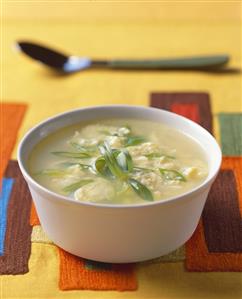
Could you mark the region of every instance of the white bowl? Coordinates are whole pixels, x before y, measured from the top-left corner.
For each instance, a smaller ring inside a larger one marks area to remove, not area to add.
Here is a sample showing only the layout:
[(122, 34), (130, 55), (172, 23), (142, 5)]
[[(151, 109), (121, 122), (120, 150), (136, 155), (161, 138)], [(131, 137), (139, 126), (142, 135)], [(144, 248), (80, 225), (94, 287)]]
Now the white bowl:
[[(198, 223), (210, 188), (219, 170), (221, 162), (221, 151), (215, 139), (207, 131), (197, 124), (183, 117), (173, 113), (158, 109), (138, 106), (114, 105), (110, 106), (101, 106), (78, 109), (61, 114), (48, 119), (35, 127), (28, 132), (20, 143), (18, 151), (18, 160), (20, 168), (27, 182), (35, 204), (42, 227), (51, 240), (60, 247), (73, 254), (85, 258), (98, 261), (116, 263), (136, 262), (155, 258), (166, 254), (176, 249), (183, 244), (190, 238)], [(83, 121), (108, 118), (123, 118), (144, 119), (162, 123), (178, 129), (189, 135), (198, 142), (205, 151), (209, 170), (208, 176), (202, 184), (187, 193), (165, 200), (142, 204), (128, 205), (119, 205), (99, 204), (79, 202), (53, 192), (38, 184), (30, 175), (27, 168), (27, 160), (34, 146), (43, 138), (61, 128)]]

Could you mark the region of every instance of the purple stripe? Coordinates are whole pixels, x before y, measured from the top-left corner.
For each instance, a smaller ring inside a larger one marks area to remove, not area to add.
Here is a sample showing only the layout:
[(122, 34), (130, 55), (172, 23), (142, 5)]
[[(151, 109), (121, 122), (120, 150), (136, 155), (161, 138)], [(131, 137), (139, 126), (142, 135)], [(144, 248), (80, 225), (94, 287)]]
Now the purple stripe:
[(232, 252), (230, 253), (242, 252), (242, 219), (240, 215), (238, 195), (236, 185), (236, 181), (234, 175), (233, 170), (221, 170), (209, 194), (203, 213), (204, 234), (209, 252)]

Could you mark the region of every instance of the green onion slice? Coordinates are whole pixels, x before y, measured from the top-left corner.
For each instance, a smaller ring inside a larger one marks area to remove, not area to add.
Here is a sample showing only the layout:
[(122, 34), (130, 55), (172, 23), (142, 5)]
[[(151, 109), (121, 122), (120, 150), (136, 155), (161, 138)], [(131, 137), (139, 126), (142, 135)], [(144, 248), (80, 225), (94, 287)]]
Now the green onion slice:
[(131, 187), (136, 193), (139, 196), (143, 199), (147, 201), (152, 201), (154, 200), (152, 192), (144, 185), (136, 180), (131, 178), (129, 180), (128, 178), (128, 183)]
[(73, 158), (77, 158), (82, 159), (91, 158), (92, 156), (90, 154), (82, 152), (70, 152), (59, 151), (55, 152), (52, 152), (52, 154), (63, 157)]
[(35, 175), (46, 175), (52, 177), (62, 177), (66, 175), (67, 175), (67, 171), (63, 169), (45, 169), (43, 170), (42, 170), (34, 174)]
[(122, 169), (124, 171), (128, 173), (132, 172), (133, 168), (133, 163), (132, 158), (128, 151), (126, 150), (121, 150), (116, 156), (116, 160), (118, 164)]
[(160, 173), (165, 180), (173, 180), (185, 182), (186, 180), (187, 179), (183, 176), (184, 175), (176, 170), (173, 170), (161, 168), (159, 168)]
[(126, 147), (138, 145), (143, 143), (146, 142), (146, 138), (142, 136), (128, 136), (125, 141), (124, 146)]
[(85, 185), (86, 185), (94, 181), (91, 179), (84, 179), (82, 180), (81, 180), (65, 187), (63, 189), (64, 192), (67, 193), (71, 193)]
[(97, 158), (94, 163), (94, 169), (96, 172), (97, 173), (105, 177), (109, 178), (113, 178), (113, 175), (109, 169), (106, 163), (105, 157), (101, 156)]

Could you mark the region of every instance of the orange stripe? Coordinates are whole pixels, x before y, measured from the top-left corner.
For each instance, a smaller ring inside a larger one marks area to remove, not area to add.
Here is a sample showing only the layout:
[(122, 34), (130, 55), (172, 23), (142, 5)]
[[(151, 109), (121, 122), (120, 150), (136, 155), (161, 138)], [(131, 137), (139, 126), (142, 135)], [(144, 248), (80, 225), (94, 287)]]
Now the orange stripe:
[(40, 222), (37, 214), (36, 209), (33, 202), (32, 201), (30, 216), (30, 224), (31, 226), (40, 225)]
[(240, 213), (242, 216), (242, 157), (223, 157), (222, 165), (222, 169), (229, 169), (233, 170), (235, 176), (238, 194), (239, 196), (239, 201)]
[(186, 259), (185, 261), (186, 269), (190, 271), (197, 271), (201, 272), (208, 271), (242, 271), (242, 253), (209, 253), (206, 244), (204, 236), (203, 225), (201, 219), (199, 224), (194, 234), (186, 244)]
[(132, 290), (137, 290), (137, 284), (134, 271), (134, 264), (129, 264), (113, 265), (111, 270), (92, 270), (85, 268), (85, 260), (76, 256), (70, 254), (59, 248), (60, 263), (60, 267), (59, 288), (62, 290), (89, 289), (90, 290), (117, 290), (121, 291)]
[(2, 177), (5, 171), (8, 162), (11, 157), (11, 154), (17, 139), (17, 134), (23, 118), (26, 110), (27, 106), (26, 104), (2, 103), (0, 103), (0, 115), (1, 119), (0, 128), (0, 143), (1, 141), (0, 150), (0, 178)]

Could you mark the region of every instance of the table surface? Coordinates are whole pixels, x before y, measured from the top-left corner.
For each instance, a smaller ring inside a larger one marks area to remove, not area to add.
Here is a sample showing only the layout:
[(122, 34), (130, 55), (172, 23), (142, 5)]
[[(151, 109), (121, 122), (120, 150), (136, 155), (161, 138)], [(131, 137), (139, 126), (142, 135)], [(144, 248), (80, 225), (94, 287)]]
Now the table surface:
[[(3, 19), (2, 68), (2, 91), (1, 98), (7, 101), (29, 103), (29, 108), (20, 130), (19, 140), (28, 129), (42, 120), (55, 114), (78, 107), (94, 105), (117, 104), (148, 105), (150, 92), (169, 91), (205, 91), (211, 95), (216, 137), (219, 141), (219, 135), (216, 115), (220, 112), (242, 112), (241, 74), (217, 74), (197, 72), (138, 72), (91, 70), (64, 77), (51, 74), (48, 70), (10, 49), (16, 40), (23, 39), (42, 41), (73, 54), (96, 58), (117, 57), (171, 57), (191, 55), (227, 53), (231, 56), (231, 66), (241, 67), (241, 35), (240, 2), (228, 2), (185, 4), (155, 2), (150, 4), (144, 3), (111, 3), (98, 1), (94, 4), (78, 1), (59, 1), (55, 4), (49, 4), (45, 1), (3, 1), (2, 7)], [(162, 298), (170, 299), (193, 298), (241, 298), (241, 275), (237, 273), (192, 273), (184, 272), (182, 263), (170, 263), (144, 268), (138, 271), (139, 289), (134, 292), (104, 292), (80, 291), (62, 292), (57, 288), (57, 276), (58, 260), (47, 269), (50, 280), (46, 279), (46, 271), (40, 274), (30, 265), (31, 273), (24, 276), (1, 276), (1, 285), (3, 298), (47, 298), (51, 292), (51, 298)], [(32, 249), (37, 257), (41, 255), (41, 244), (34, 244)], [(37, 293), (28, 286), (43, 284)], [(50, 247), (48, 254), (53, 258), (54, 249)], [(16, 159), (16, 147), (11, 157)]]

